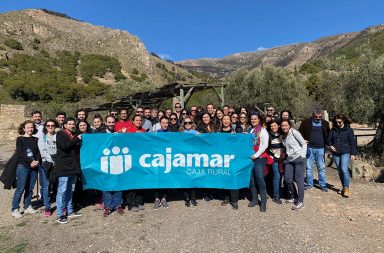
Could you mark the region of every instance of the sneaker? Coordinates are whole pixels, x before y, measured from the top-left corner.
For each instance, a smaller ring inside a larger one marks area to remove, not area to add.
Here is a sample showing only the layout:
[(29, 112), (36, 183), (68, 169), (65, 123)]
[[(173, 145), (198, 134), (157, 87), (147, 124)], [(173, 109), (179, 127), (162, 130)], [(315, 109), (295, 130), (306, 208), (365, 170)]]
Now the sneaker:
[(169, 205), (164, 197), (163, 199), (162, 197), (161, 204), (164, 208), (169, 208)]
[(238, 207), (238, 203), (231, 203), (233, 211), (234, 210), (238, 210), (239, 206)]
[(70, 218), (81, 217), (82, 215), (82, 213), (78, 212), (74, 212), (70, 214), (69, 213), (67, 217)]
[(303, 202), (298, 202), (300, 203), (295, 204), (292, 206), (292, 210), (298, 210), (304, 208), (304, 206)]
[(203, 200), (206, 202), (209, 202), (213, 199), (209, 196), (205, 196), (204, 198), (203, 196)]
[(255, 201), (252, 200), (248, 205), (248, 207), (255, 207), (258, 203), (259, 202)]
[(103, 213), (103, 217), (108, 217), (111, 213), (111, 209), (107, 208), (105, 208)]
[(22, 218), (24, 216), (18, 211), (20, 210), (16, 209), (14, 210), (13, 210), (11, 214), (12, 214), (12, 216), (18, 219), (18, 218)]
[(63, 224), (67, 224), (68, 222), (67, 218), (64, 216), (62, 216), (58, 218), (57, 221), (58, 223)]
[(228, 200), (224, 200), (223, 202), (222, 200), (221, 206), (225, 206), (229, 204), (229, 201)]
[(124, 214), (124, 209), (120, 206), (119, 205), (116, 209), (117, 213), (122, 214)]
[(44, 214), (45, 217), (50, 217), (52, 214), (50, 209), (45, 209)]
[(133, 207), (129, 210), (132, 212), (137, 212), (141, 210), (136, 206)]
[(193, 200), (192, 198), (191, 203), (193, 206), (197, 206), (198, 204), (196, 200), (194, 198)]
[(282, 202), (279, 197), (275, 197), (271, 200), (277, 204), (282, 204)]
[(138, 205), (139, 210), (144, 210), (145, 209), (144, 205)]
[(346, 198), (350, 197), (351, 193), (348, 187), (345, 187), (344, 189), (343, 187), (342, 196)]
[(189, 198), (188, 200), (185, 200), (185, 205), (186, 207), (190, 207), (191, 205)]
[(157, 210), (160, 208), (161, 204), (160, 205), (160, 201), (158, 198), (156, 201), (155, 199), (154, 205), (154, 209)]
[(287, 204), (294, 203), (294, 199), (292, 198), (290, 199), (288, 199), (284, 202)]
[(33, 214), (37, 213), (37, 210), (33, 209), (31, 205), (26, 209), (24, 210), (24, 214)]
[(328, 192), (328, 189), (326, 187), (322, 187), (321, 190), (324, 192)]
[(306, 185), (304, 188), (304, 190), (311, 190), (313, 187), (314, 186)]

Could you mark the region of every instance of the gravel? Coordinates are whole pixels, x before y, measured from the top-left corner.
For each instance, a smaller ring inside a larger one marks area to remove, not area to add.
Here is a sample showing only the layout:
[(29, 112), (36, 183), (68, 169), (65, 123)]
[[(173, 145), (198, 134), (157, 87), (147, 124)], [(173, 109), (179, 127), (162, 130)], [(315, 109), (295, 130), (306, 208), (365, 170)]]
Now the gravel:
[(314, 188), (305, 194), (305, 209), (292, 212), (290, 204), (277, 205), (269, 199), (266, 213), (260, 213), (258, 207), (247, 208), (248, 200), (239, 200), (239, 211), (232, 210), (230, 206), (222, 207), (219, 200), (208, 202), (200, 200), (197, 207), (186, 208), (183, 201), (172, 201), (168, 209), (161, 208), (155, 212), (152, 203), (146, 203), (144, 211), (134, 213), (126, 211), (122, 216), (115, 212), (106, 218), (92, 206), (82, 209), (83, 217), (70, 219), (69, 224), (59, 224), (55, 221), (56, 213), (48, 219), (43, 216), (44, 209), (40, 208), (38, 214), (28, 215), (20, 219), (12, 218), (10, 210), (14, 190), (0, 190), (1, 203), (0, 208), (0, 252), (172, 252), (291, 252), (295, 251), (306, 252), (384, 252), (383, 236), (384, 232), (384, 185), (360, 180), (351, 180), (352, 197), (348, 199), (342, 198), (338, 192), (340, 185), (335, 169), (327, 168), (328, 183), (335, 186), (326, 193)]

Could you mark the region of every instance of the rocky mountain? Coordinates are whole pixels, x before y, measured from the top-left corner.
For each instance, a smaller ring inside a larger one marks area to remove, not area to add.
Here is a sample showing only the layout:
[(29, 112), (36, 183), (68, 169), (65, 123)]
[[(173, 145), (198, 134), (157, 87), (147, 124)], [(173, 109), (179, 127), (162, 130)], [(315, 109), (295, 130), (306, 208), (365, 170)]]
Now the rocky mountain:
[(319, 39), (309, 43), (301, 43), (283, 46), (252, 52), (246, 52), (238, 53), (221, 58), (207, 58), (192, 60), (185, 60), (176, 63), (188, 69), (204, 73), (217, 77), (223, 77), (240, 68), (254, 68), (271, 65), (292, 69), (301, 67), (304, 64), (311, 61), (332, 55), (349, 54), (363, 43), (371, 43), (374, 49), (379, 50), (384, 47), (384, 25), (379, 25), (371, 27), (359, 32), (348, 33), (325, 37)]
[[(163, 84), (176, 79), (191, 81), (200, 80), (183, 68), (159, 58), (154, 54), (150, 54), (138, 37), (131, 34), (126, 31), (119, 30), (98, 26), (72, 19), (63, 14), (52, 12), (45, 10), (27, 9), (29, 10), (17, 11), (0, 14), (0, 58), (7, 58), (16, 53), (25, 53), (31, 55), (35, 54), (43, 50), (51, 54), (64, 50), (71, 52), (79, 52), (82, 54), (99, 54), (114, 57), (118, 59), (122, 66), (122, 74), (129, 78), (133, 71), (135, 75), (145, 74), (154, 84)], [(20, 43), (20, 48), (4, 45), (5, 41), (13, 39)]]

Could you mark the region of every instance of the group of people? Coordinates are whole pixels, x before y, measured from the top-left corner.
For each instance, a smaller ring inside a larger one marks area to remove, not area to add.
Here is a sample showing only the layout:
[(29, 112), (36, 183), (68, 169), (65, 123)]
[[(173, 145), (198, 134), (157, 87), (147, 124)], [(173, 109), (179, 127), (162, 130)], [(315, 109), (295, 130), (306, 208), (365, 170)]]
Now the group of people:
[[(338, 113), (333, 119), (331, 130), (329, 122), (323, 119), (322, 109), (315, 109), (311, 117), (302, 121), (297, 131), (293, 126), (294, 122), (290, 110), (285, 110), (278, 114), (273, 106), (267, 107), (265, 112), (249, 112), (245, 106), (237, 110), (230, 106), (215, 108), (213, 104), (209, 104), (204, 108), (193, 106), (188, 110), (179, 103), (175, 103), (174, 110), (159, 110), (146, 107), (138, 107), (130, 119), (128, 109), (112, 110), (106, 117), (96, 114), (89, 125), (87, 111), (81, 109), (77, 111), (74, 118), (66, 116), (66, 112), (58, 112), (55, 119), (49, 119), (43, 122), (41, 111), (33, 111), (31, 120), (24, 121), (18, 129), (20, 136), (16, 141), (16, 149), (17, 165), (15, 170), (16, 188), (12, 202), (12, 215), (16, 218), (20, 218), (25, 214), (38, 212), (31, 205), (33, 191), (38, 175), (41, 186), (40, 192), (45, 208), (44, 216), (48, 217), (52, 215), (51, 198), (56, 198), (57, 222), (66, 224), (69, 218), (82, 215), (78, 211), (82, 198), (92, 195), (99, 206), (104, 210), (103, 216), (108, 217), (111, 212), (124, 213), (124, 208), (130, 211), (137, 212), (144, 209), (143, 190), (117, 191), (113, 192), (92, 190), (87, 192), (82, 190), (80, 162), (80, 148), (83, 134), (112, 133), (178, 132), (193, 134), (220, 133), (241, 134), (252, 134), (254, 154), (249, 158), (254, 161), (248, 190), (250, 197), (249, 207), (260, 205), (260, 212), (266, 212), (266, 207), (268, 187), (273, 203), (282, 204), (281, 198), (284, 194), (287, 203), (292, 203), (292, 210), (298, 210), (304, 207), (304, 192), (314, 187), (313, 169), (315, 161), (317, 165), (319, 188), (326, 193), (327, 188), (324, 158), (326, 149), (331, 152), (339, 173), (342, 186), (341, 195), (348, 198), (351, 193), (349, 189), (349, 161), (355, 158), (357, 152), (354, 134), (347, 116)], [(233, 209), (238, 209), (238, 202), (241, 189), (224, 191), (215, 189), (179, 189), (183, 194), (186, 207), (197, 206), (197, 192), (202, 194), (203, 200), (210, 201), (216, 198), (222, 198), (222, 206), (231, 205)], [(155, 209), (170, 207), (167, 198), (170, 189), (156, 189), (151, 191)], [(20, 201), (24, 192), (24, 208), (20, 208)]]

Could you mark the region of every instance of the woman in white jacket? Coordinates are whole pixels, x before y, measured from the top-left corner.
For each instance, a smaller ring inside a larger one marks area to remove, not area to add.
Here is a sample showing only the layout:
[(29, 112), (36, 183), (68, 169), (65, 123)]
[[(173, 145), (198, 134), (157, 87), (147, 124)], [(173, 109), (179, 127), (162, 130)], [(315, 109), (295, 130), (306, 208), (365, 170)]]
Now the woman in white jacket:
[[(288, 192), (288, 198), (287, 202), (293, 202), (294, 204), (291, 210), (298, 210), (304, 207), (304, 177), (306, 165), (306, 160), (307, 144), (303, 137), (296, 129), (292, 128), (292, 124), (289, 120), (285, 120), (281, 122), (281, 127), (284, 134), (283, 140), (283, 144), (286, 149), (286, 154), (287, 156), (284, 162), (285, 166), (284, 177)], [(297, 191), (294, 191), (293, 179), (297, 185)], [(295, 192), (295, 196), (294, 201), (292, 198), (293, 192)]]

